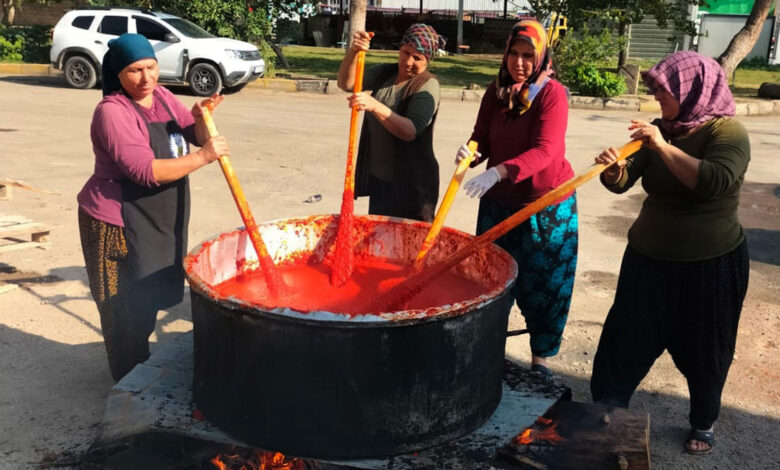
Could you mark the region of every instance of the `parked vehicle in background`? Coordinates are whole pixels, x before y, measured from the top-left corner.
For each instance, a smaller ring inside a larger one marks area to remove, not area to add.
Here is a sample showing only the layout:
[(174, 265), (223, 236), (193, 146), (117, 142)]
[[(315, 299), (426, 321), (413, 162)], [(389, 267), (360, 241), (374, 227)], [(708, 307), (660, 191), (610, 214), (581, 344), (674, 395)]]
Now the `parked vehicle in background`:
[(557, 12), (552, 12), (542, 21), (543, 27), (546, 29), (548, 37), (548, 47), (554, 50), (557, 45), (559, 40), (565, 36), (567, 31), (567, 18)]
[(137, 33), (145, 36), (154, 48), (159, 63), (159, 83), (187, 84), (194, 94), (201, 96), (208, 96), (224, 89), (229, 92), (236, 91), (265, 73), (265, 64), (257, 47), (249, 43), (232, 39), (215, 37), (190, 21), (173, 15), (142, 9), (102, 7), (72, 10), (66, 13), (54, 27), (50, 57), (54, 68), (63, 70), (65, 78), (69, 85), (76, 88), (93, 88), (100, 78), (101, 61), (108, 48), (107, 42), (124, 33)]

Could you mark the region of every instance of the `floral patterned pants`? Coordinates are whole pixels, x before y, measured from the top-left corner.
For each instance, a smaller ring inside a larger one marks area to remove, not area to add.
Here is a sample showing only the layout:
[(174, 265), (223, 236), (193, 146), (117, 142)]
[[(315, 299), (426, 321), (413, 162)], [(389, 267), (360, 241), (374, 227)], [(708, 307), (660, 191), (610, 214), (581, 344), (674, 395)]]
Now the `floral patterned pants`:
[[(558, 353), (570, 305), (577, 262), (578, 236), (578, 219), (575, 193), (565, 200), (542, 210), (494, 242), (507, 251), (518, 263), (519, 274), (512, 293), (529, 329), (532, 355), (550, 358)], [(481, 198), (477, 223), (477, 235), (482, 234), (514, 213), (513, 209), (487, 198)]]

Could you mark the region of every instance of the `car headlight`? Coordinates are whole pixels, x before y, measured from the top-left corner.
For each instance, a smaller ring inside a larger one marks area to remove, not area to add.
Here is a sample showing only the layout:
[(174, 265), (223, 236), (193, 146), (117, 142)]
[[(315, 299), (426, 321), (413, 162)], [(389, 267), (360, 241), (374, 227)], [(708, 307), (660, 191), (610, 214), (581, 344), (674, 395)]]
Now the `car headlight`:
[(226, 56), (237, 59), (241, 59), (242, 58), (242, 54), (240, 50), (225, 49), (225, 53), (228, 55)]

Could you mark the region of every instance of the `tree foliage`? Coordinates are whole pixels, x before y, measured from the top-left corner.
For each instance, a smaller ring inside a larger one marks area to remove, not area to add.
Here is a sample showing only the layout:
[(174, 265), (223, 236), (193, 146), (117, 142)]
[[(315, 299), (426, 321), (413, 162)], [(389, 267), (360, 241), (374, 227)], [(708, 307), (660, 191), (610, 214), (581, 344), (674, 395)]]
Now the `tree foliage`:
[(624, 38), (612, 35), (608, 29), (604, 28), (600, 31), (591, 31), (585, 24), (577, 36), (569, 35), (563, 38), (556, 50), (554, 63), (558, 77), (561, 81), (581, 95), (607, 97), (616, 96), (625, 93), (626, 89), (625, 81), (619, 76), (606, 70), (614, 57), (623, 46)]
[[(682, 2), (662, 0), (529, 0), (538, 18), (542, 18), (554, 10), (564, 14), (568, 19), (569, 25), (576, 30), (580, 29), (585, 25), (597, 28), (605, 27), (616, 30), (617, 34), (622, 37), (626, 36), (629, 24), (642, 22), (646, 17), (654, 17), (660, 28), (666, 28), (671, 24), (678, 30), (689, 35), (696, 35), (695, 24), (688, 19), (687, 9), (689, 5), (703, 5), (706, 0), (686, 0)], [(625, 60), (625, 45), (620, 49), (619, 66), (622, 66)]]
[(692, 5), (703, 5), (706, 0), (687, 0), (681, 2), (662, 0), (529, 0), (539, 19), (554, 11), (560, 12), (568, 17), (569, 24), (576, 29), (587, 23), (591, 26), (604, 27), (616, 27), (640, 22), (647, 17), (655, 18), (660, 28), (666, 28), (670, 23), (686, 34), (694, 35), (696, 32), (694, 23), (688, 19), (687, 6)]
[(213, 34), (251, 42), (269, 41), (276, 42), (277, 28), (280, 19), (290, 18), (298, 14), (305, 13), (308, 7), (314, 4), (314, 0), (138, 0), (90, 0), (91, 4), (97, 6), (125, 6), (144, 7), (177, 15), (192, 21)]

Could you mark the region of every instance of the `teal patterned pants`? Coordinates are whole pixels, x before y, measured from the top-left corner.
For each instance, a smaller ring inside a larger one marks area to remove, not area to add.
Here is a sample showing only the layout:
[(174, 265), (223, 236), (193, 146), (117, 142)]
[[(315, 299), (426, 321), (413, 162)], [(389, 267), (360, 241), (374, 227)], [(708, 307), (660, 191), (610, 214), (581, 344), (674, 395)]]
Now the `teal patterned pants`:
[[(532, 355), (543, 357), (555, 356), (558, 352), (570, 305), (577, 262), (578, 236), (578, 222), (576, 194), (572, 194), (569, 198), (557, 204), (547, 207), (497, 240), (496, 244), (506, 250), (518, 263), (519, 274), (512, 293), (529, 329)], [(514, 213), (514, 210), (487, 198), (481, 198), (477, 223), (477, 235), (482, 234)]]

